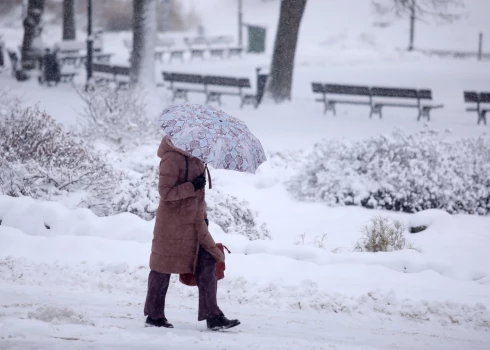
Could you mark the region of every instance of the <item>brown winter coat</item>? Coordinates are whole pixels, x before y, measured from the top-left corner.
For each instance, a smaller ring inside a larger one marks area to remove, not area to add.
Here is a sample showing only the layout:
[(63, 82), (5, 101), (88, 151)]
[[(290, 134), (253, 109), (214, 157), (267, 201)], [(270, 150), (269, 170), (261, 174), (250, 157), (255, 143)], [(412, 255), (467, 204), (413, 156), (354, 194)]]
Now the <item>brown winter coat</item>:
[[(174, 147), (166, 136), (161, 143), (157, 154), (161, 158), (158, 187), (160, 196), (160, 201), (156, 216), (150, 261), (150, 269), (160, 273), (194, 273), (196, 267), (199, 248), (201, 246), (205, 249), (218, 261), (224, 261), (224, 254), (217, 248), (204, 220), (206, 216), (205, 189), (195, 191), (192, 181), (206, 170), (202, 161)], [(184, 156), (188, 156), (188, 181), (185, 180), (186, 164)]]

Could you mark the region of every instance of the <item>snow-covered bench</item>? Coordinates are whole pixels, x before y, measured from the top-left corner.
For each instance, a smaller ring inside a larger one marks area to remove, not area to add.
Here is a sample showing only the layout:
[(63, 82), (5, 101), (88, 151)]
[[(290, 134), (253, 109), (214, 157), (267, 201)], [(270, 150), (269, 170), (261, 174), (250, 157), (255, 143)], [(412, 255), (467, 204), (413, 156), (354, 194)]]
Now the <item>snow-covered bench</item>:
[(430, 120), (430, 113), (432, 109), (442, 108), (443, 104), (432, 104), (425, 101), (432, 101), (432, 91), (425, 89), (421, 90), (384, 87), (374, 87), (351, 85), (325, 84), (320, 83), (312, 83), (312, 89), (313, 93), (319, 93), (323, 96), (315, 101), (324, 103), (324, 114), (331, 110), (336, 115), (336, 104), (364, 105), (369, 106), (370, 110), (369, 116), (377, 115), (382, 119), (382, 111), (384, 107), (414, 108), (418, 110), (418, 114), (417, 121), (424, 117)]
[(95, 82), (114, 82), (118, 84), (118, 86), (125, 86), (129, 85), (129, 81), (130, 69), (129, 67), (108, 65), (102, 64), (93, 64), (93, 68), (94, 78)]
[[(422, 90), (385, 87), (371, 87), (371, 96), (378, 99), (377, 101), (373, 101), (370, 117), (376, 114), (382, 119), (382, 111), (383, 107), (417, 108), (418, 112), (417, 121), (424, 117), (430, 120), (430, 113), (432, 109), (444, 108), (442, 104), (434, 104), (422, 101), (432, 101), (432, 91), (426, 89)], [(396, 101), (388, 100), (392, 98), (396, 98)], [(384, 100), (379, 101), (379, 98), (384, 98)]]
[(217, 102), (221, 106), (221, 95), (239, 96), (241, 102), (240, 109), (245, 105), (253, 105), (256, 109), (261, 102), (268, 74), (259, 74), (259, 70), (257, 70), (257, 93), (244, 93), (243, 89), (247, 89), (251, 88), (251, 84), (249, 78), (241, 78), (218, 76), (205, 76), (193, 74), (174, 73), (168, 72), (162, 72), (164, 82), (170, 83), (169, 90), (173, 91), (172, 102), (178, 99), (182, 99), (188, 102), (188, 92), (203, 93), (205, 96), (205, 103)]
[[(484, 123), (485, 125), (487, 124), (486, 115), (490, 110), (490, 92), (483, 92), (481, 93), (464, 91), (464, 97), (465, 103), (474, 103), (477, 105), (474, 107), (470, 107), (466, 109), (466, 111), (477, 112), (478, 116), (477, 124)], [(482, 104), (486, 104), (486, 107), (483, 107)]]

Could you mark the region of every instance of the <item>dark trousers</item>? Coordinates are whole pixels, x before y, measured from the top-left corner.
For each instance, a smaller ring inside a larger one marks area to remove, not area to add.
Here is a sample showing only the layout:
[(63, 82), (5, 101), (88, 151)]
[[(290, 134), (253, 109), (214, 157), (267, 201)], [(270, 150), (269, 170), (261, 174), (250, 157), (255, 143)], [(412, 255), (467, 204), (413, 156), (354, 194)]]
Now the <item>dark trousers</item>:
[[(199, 292), (199, 303), (198, 320), (201, 321), (221, 314), (222, 313), (217, 304), (217, 289), (216, 266), (216, 261), (211, 254), (201, 247), (199, 251), (195, 277)], [(165, 318), (165, 299), (169, 285), (170, 279), (170, 274), (156, 272), (152, 270), (149, 275), (148, 282), (148, 289), (146, 301), (144, 309), (145, 316), (149, 316), (153, 319)]]

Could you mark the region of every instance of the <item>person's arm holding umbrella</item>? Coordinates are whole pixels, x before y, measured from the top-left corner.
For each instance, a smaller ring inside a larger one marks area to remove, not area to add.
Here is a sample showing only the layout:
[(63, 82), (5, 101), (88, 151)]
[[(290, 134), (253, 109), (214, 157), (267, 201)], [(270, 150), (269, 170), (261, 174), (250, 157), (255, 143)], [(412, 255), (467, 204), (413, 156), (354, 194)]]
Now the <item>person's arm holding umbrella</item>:
[[(179, 176), (180, 170), (178, 165), (181, 157), (177, 154), (173, 153), (167, 153), (162, 158), (160, 163), (159, 182), (159, 189), (160, 198), (164, 201), (176, 201), (197, 196), (195, 192), (199, 189), (200, 185), (196, 186), (194, 183), (189, 181), (179, 184)], [(204, 183), (201, 188), (204, 188), (205, 182)]]

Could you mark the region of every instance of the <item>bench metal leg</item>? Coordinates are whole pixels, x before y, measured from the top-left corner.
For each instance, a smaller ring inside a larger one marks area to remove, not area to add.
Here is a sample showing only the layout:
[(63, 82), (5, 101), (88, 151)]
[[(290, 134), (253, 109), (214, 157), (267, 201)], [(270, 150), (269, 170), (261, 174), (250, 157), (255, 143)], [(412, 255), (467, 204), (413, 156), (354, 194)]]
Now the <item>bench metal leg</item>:
[(373, 105), (375, 106), (371, 106), (370, 116), (368, 117), (372, 118), (376, 113), (378, 115), (381, 120), (382, 118), (382, 105)]
[(329, 112), (327, 111), (332, 111), (334, 115), (336, 115), (336, 111), (335, 102), (333, 101), (328, 101), (327, 99), (319, 100), (319, 101), (323, 101), (324, 105), (324, 115), (325, 115)]
[(480, 125), (478, 124), (483, 123), (485, 125), (487, 125), (486, 115), (486, 111), (478, 111), (478, 118), (477, 125)]
[(184, 99), (186, 103), (187, 101), (188, 103), (187, 91), (171, 90), (173, 91), (172, 102), (173, 102), (177, 99)]
[(336, 103), (333, 101), (328, 101), (327, 106), (326, 105), (327, 110), (331, 110), (332, 111), (334, 116), (336, 116)]
[(419, 113), (417, 119), (419, 122), (422, 118), (426, 117), (429, 122), (430, 120), (430, 114), (431, 108), (426, 107), (422, 107), (424, 108), (419, 109)]
[(253, 105), (255, 109), (258, 107), (258, 100), (257, 96), (243, 96), (245, 97), (241, 97), (241, 102), (240, 109), (242, 109), (244, 105)]
[(217, 102), (220, 107), (221, 105), (221, 94), (212, 93), (208, 93), (206, 96), (206, 102), (204, 103), (208, 104), (212, 102)]

